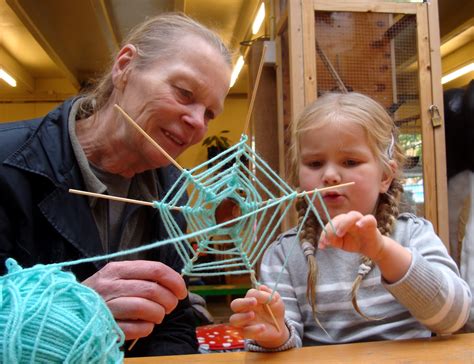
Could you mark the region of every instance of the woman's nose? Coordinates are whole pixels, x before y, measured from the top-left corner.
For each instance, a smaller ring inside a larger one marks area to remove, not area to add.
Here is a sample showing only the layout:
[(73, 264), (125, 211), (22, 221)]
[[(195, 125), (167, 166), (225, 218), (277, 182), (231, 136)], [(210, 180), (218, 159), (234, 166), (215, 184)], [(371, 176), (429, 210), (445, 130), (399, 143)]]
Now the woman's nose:
[(202, 105), (196, 104), (188, 105), (188, 110), (186, 114), (185, 114), (183, 118), (186, 123), (194, 129), (201, 131), (207, 129), (207, 125), (205, 113), (206, 113), (206, 108)]
[(339, 171), (337, 167), (331, 164), (329, 164), (325, 166), (323, 173), (323, 183), (326, 185), (332, 185), (337, 184), (341, 182), (341, 176)]

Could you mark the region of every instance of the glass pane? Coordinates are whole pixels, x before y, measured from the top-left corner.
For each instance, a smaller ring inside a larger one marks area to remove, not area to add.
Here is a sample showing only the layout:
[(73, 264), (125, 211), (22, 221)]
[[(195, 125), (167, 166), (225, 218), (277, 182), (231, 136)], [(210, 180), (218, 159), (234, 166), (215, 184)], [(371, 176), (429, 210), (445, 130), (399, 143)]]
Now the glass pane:
[(316, 59), (318, 95), (330, 91), (357, 91), (370, 96), (382, 104), (393, 117), (401, 132), (401, 138), (408, 160), (404, 169), (405, 175), (404, 184), (406, 201), (401, 208), (416, 213), (420, 216), (424, 216), (424, 193), (422, 167), (420, 114), (416, 30), (416, 15), (350, 12), (315, 12)]

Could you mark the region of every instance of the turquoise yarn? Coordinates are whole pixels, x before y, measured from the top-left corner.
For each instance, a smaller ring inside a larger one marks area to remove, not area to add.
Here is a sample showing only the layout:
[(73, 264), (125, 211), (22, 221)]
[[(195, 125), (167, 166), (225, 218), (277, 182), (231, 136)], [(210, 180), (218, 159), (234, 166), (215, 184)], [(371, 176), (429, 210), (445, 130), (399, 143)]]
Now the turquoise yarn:
[(124, 335), (101, 297), (93, 290), (77, 282), (73, 274), (69, 272), (65, 272), (54, 266), (38, 265), (24, 270), (11, 257), (6, 262), (8, 273), (0, 278), (0, 362), (5, 363), (114, 363), (123, 362), (123, 353), (120, 349), (124, 341)]
[[(243, 134), (240, 142), (211, 160), (183, 173), (160, 201), (154, 201), (154, 207), (159, 211), (161, 219), (170, 238), (115, 253), (23, 269), (12, 258), (6, 261), (8, 273), (0, 278), (0, 363), (111, 363), (122, 362), (123, 354), (120, 349), (124, 342), (124, 335), (103, 300), (96, 292), (77, 282), (73, 274), (61, 271), (62, 267), (115, 258), (159, 247), (172, 243), (184, 265), (181, 274), (191, 276), (208, 276), (250, 273), (253, 284), (258, 285), (255, 276), (255, 267), (268, 245), (273, 241), (278, 228), (297, 197), (302, 196), (308, 203), (308, 210), (300, 224), (298, 235), (305, 220), (311, 211), (315, 215), (324, 230), (324, 224), (313, 203), (316, 196), (323, 208), (326, 220), (330, 222), (330, 216), (319, 193), (315, 191), (311, 198), (305, 193), (297, 193), (263, 160), (247, 144), (247, 137)], [(232, 202), (240, 211), (230, 220), (219, 221), (217, 212), (225, 200)], [(183, 232), (174, 217), (174, 208), (179, 208), (187, 223), (188, 231)], [(200, 262), (198, 258), (203, 253), (221, 258), (208, 262)], [(181, 207), (181, 200), (188, 188), (192, 187), (188, 203)], [(288, 255), (280, 270), (280, 276), (288, 264)], [(192, 250), (194, 241), (198, 246), (197, 251)], [(279, 283), (279, 277), (273, 290), (272, 296)], [(230, 164), (230, 168), (222, 168)]]

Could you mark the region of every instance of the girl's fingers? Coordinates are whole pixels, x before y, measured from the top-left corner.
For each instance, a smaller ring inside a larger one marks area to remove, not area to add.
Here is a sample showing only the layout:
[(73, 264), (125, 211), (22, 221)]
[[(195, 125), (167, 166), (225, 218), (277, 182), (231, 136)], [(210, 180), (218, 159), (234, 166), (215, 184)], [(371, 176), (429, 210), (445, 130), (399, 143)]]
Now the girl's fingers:
[(266, 328), (264, 324), (259, 323), (259, 324), (245, 326), (242, 331), (245, 338), (250, 339), (257, 340), (261, 338), (262, 334), (264, 334), (266, 330)]
[(318, 248), (323, 249), (329, 246), (333, 246), (339, 248), (342, 246), (344, 237), (349, 231), (363, 216), (362, 214), (356, 211), (351, 211), (346, 214), (342, 214), (337, 216), (332, 219), (331, 224), (328, 223), (325, 227), (325, 231), (322, 232), (318, 243)]
[(232, 314), (229, 319), (229, 323), (233, 326), (238, 327), (244, 327), (250, 323), (251, 321), (255, 319), (255, 313), (252, 311), (249, 312)]
[(360, 212), (352, 211), (346, 214), (337, 216), (336, 218), (340, 217), (336, 222), (335, 224), (333, 219), (333, 222), (336, 232), (335, 231), (336, 236), (340, 238), (345, 236), (347, 233), (363, 216)]
[(232, 301), (230, 306), (232, 311), (236, 313), (247, 312), (248, 312), (254, 309), (257, 305), (257, 299), (254, 297), (247, 297), (243, 298), (239, 298)]
[(374, 216), (372, 215), (366, 215), (361, 218), (361, 219), (357, 221), (356, 226), (360, 229), (366, 231), (377, 228), (377, 222)]

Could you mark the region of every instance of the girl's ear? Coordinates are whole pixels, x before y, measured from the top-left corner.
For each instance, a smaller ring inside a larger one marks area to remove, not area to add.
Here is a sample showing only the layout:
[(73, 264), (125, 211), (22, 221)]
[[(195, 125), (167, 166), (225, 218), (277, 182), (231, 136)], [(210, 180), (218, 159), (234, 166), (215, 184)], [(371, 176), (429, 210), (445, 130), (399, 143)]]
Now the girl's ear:
[(131, 71), (131, 66), (133, 59), (137, 56), (137, 51), (136, 47), (130, 44), (127, 44), (121, 49), (115, 59), (114, 63), (112, 67), (112, 81), (116, 89), (122, 90), (126, 86), (128, 79), (129, 72)]
[(387, 192), (393, 180), (396, 173), (398, 167), (397, 163), (393, 160), (390, 160), (389, 163), (390, 171), (384, 171), (382, 175), (379, 192), (383, 194)]

